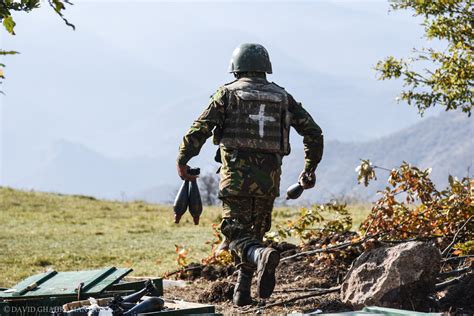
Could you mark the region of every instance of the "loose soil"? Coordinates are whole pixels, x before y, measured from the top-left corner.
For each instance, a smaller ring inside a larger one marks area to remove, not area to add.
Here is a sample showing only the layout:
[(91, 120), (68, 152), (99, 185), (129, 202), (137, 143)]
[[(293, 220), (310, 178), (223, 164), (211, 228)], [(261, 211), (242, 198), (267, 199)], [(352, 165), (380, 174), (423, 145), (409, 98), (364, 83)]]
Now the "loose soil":
[[(291, 301), (292, 299), (315, 292), (309, 291), (319, 288), (328, 289), (338, 285), (342, 282), (354, 259), (364, 251), (364, 245), (346, 248), (342, 251), (318, 254), (313, 256), (305, 256), (281, 262), (277, 271), (277, 285), (271, 298), (264, 300), (257, 298), (255, 291), (256, 285), (254, 279), (252, 288), (254, 301), (252, 305), (244, 307), (235, 307), (232, 303), (232, 297), (237, 273), (231, 265), (226, 267), (212, 265), (204, 267), (198, 264), (188, 266), (190, 270), (175, 277), (189, 281), (186, 287), (169, 287), (165, 289), (165, 297), (169, 298), (215, 305), (217, 313), (232, 314), (242, 313), (285, 314), (294, 312), (309, 313), (320, 310), (325, 313), (351, 311), (352, 307), (342, 303), (337, 292)], [(438, 293), (438, 301), (436, 311), (443, 311), (458, 314), (471, 314), (474, 310), (474, 281), (470, 273), (459, 283), (446, 289), (442, 293)], [(322, 240), (313, 240), (302, 248), (288, 243), (273, 244), (272, 246), (280, 251), (282, 258), (292, 255), (298, 252), (321, 248), (323, 246), (350, 240), (355, 237), (353, 233), (348, 233)], [(264, 306), (277, 302), (290, 301), (267, 308)]]

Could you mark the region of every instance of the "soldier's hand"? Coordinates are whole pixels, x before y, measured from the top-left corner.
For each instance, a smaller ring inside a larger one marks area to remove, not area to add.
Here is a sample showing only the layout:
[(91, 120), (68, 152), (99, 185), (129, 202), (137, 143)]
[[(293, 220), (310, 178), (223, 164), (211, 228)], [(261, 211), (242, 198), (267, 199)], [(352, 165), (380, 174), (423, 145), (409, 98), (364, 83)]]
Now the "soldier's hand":
[(188, 172), (189, 166), (185, 165), (179, 165), (178, 163), (177, 167), (177, 171), (179, 176), (182, 180), (193, 181), (197, 179), (197, 176), (193, 175), (190, 175)]
[(305, 189), (309, 189), (314, 187), (316, 182), (316, 175), (314, 171), (312, 172), (303, 171), (300, 175), (299, 180), (300, 185)]

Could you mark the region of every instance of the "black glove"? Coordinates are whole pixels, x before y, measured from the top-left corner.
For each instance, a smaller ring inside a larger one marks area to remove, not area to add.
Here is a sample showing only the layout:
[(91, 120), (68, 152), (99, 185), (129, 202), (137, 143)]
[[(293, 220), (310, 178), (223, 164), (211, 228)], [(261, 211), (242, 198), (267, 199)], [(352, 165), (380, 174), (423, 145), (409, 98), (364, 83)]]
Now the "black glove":
[(316, 175), (314, 171), (311, 172), (303, 171), (300, 175), (298, 183), (305, 189), (309, 189), (314, 187), (316, 182)]

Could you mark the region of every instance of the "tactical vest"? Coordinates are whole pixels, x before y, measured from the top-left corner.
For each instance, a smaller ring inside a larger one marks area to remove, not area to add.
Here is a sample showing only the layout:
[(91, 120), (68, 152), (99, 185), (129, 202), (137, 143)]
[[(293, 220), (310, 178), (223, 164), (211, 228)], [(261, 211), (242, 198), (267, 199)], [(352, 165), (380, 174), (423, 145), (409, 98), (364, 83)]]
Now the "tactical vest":
[(288, 155), (290, 151), (289, 138), (290, 117), (288, 110), (288, 99), (286, 91), (275, 84), (267, 82), (252, 82), (252, 80), (241, 79), (226, 86), (228, 98), (227, 103), (225, 120), (221, 130), (217, 132), (217, 142), (227, 148), (235, 149), (239, 150)]

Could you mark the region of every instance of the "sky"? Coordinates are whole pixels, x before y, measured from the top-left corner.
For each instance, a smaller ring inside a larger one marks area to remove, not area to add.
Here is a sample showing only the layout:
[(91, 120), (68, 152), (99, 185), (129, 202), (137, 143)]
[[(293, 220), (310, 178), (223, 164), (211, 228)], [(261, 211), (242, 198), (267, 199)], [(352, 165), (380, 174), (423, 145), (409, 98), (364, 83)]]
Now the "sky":
[(421, 120), (415, 109), (394, 101), (401, 87), (399, 82), (378, 82), (373, 67), (377, 61), (389, 55), (400, 57), (409, 55), (411, 48), (425, 45), (419, 19), (413, 18), (409, 12), (390, 12), (387, 1), (83, 1), (77, 0), (74, 6), (68, 6), (65, 15), (76, 27), (76, 32), (65, 25), (47, 6), (31, 13), (15, 15), (17, 36), (10, 36), (3, 29), (0, 33), (0, 47), (20, 51), (21, 55), (2, 57), (7, 78), (2, 86), (5, 95), (0, 96), (1, 169), (0, 183), (10, 184), (38, 173), (53, 157), (61, 144), (71, 143), (115, 159), (133, 159), (137, 157), (153, 157), (171, 167), (174, 163), (178, 144), (183, 134), (206, 105), (209, 97), (219, 86), (233, 80), (227, 69), (231, 53), (238, 44), (245, 42), (258, 42), (267, 47), (271, 57), (275, 73), (268, 78), (285, 87), (313, 116), (323, 129), (326, 138), (344, 141), (364, 141), (387, 135)]

